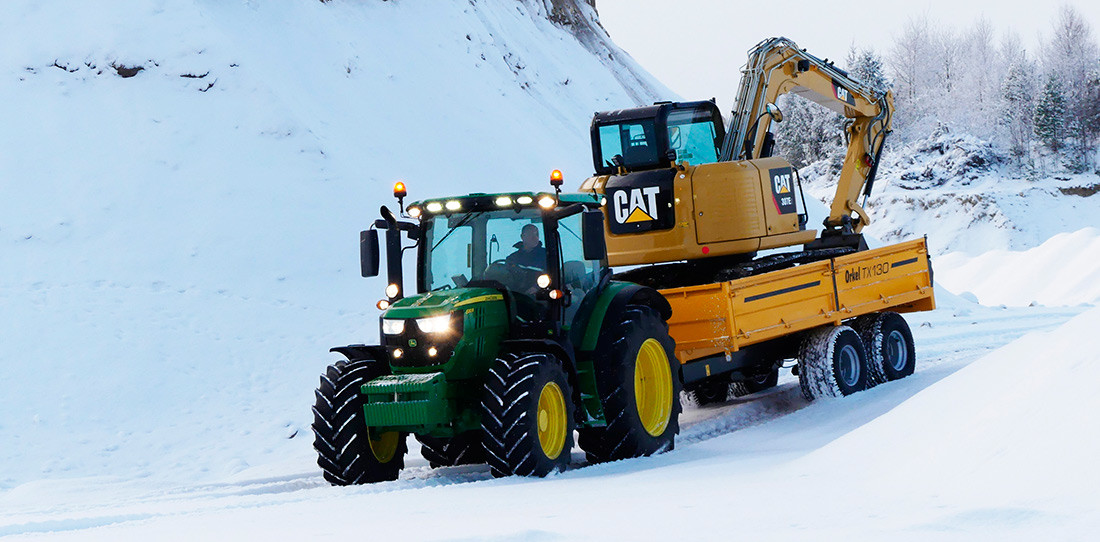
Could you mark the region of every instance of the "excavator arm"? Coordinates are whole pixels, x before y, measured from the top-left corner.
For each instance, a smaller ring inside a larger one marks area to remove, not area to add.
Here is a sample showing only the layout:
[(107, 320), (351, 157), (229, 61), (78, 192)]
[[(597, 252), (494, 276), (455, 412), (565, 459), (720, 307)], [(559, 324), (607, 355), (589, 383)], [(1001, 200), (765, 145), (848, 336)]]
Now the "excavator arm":
[(870, 220), (858, 200), (861, 193), (865, 197), (870, 194), (885, 138), (890, 131), (893, 106), (892, 92), (872, 88), (850, 77), (847, 73), (799, 48), (792, 40), (780, 37), (762, 41), (750, 50), (748, 63), (744, 69), (735, 107), (721, 150), (720, 161), (725, 161), (760, 158), (766, 148), (770, 124), (774, 119), (768, 108), (782, 94), (793, 93), (842, 114), (848, 119), (845, 130), (848, 146), (829, 215), (824, 224), (828, 233), (858, 233)]

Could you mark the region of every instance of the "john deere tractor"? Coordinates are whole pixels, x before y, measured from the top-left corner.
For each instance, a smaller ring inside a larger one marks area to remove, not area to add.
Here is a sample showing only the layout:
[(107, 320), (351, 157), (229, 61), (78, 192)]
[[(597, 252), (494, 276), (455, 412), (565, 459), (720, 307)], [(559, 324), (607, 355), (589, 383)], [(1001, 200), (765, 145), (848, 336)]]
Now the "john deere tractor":
[[(600, 202), (593, 194), (560, 194), (561, 175), (555, 171), (553, 193), (472, 194), (403, 205), (404, 185), (395, 187), (400, 217), (385, 206), (371, 228), (361, 233), (361, 273), (368, 278), (379, 273), (379, 231), (385, 232), (388, 279), (386, 298), (380, 301), (380, 345), (355, 344), (331, 349), (347, 358), (327, 368), (316, 392), (314, 431), (319, 464), (327, 481), (339, 485), (395, 480), (403, 467), (408, 434), (414, 435), (431, 467), (487, 462), (493, 475), (543, 476), (570, 464), (574, 430), (590, 463), (654, 454), (673, 448), (680, 410), (681, 374), (666, 322), (672, 312), (667, 301), (652, 288), (610, 280)], [(402, 274), (402, 252), (416, 247), (415, 294), (406, 295)]]

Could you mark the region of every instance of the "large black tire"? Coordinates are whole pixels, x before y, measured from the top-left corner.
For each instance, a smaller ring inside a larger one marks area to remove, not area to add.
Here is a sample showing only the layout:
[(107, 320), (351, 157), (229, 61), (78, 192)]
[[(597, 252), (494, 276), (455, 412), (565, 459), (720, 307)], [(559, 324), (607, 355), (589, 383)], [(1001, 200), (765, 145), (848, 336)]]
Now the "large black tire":
[(580, 444), (590, 462), (601, 462), (649, 455), (674, 449), (675, 435), (679, 432), (678, 418), (681, 411), (680, 394), (682, 386), (679, 376), (679, 364), (674, 355), (675, 343), (669, 335), (667, 324), (654, 309), (646, 306), (629, 305), (616, 320), (606, 320), (594, 354), (597, 385), (607, 423), (606, 427), (584, 428), (579, 431)]
[(731, 389), (734, 397), (741, 397), (769, 389), (776, 386), (778, 381), (778, 369), (773, 369), (771, 372), (761, 375), (750, 377), (742, 381), (734, 382)]
[(892, 312), (882, 312), (862, 316), (854, 320), (851, 325), (859, 334), (867, 350), (867, 357), (872, 386), (888, 381), (896, 380), (913, 374), (916, 360), (915, 347), (911, 331), (906, 321), (900, 314)]
[(867, 388), (868, 376), (866, 351), (858, 334), (851, 327), (843, 326), (826, 326), (812, 330), (804, 337), (799, 354), (799, 378), (802, 394), (808, 400), (826, 397), (836, 397), (849, 395)]
[(432, 468), (461, 465), (485, 463), (485, 454), (482, 442), (482, 433), (477, 431), (470, 431), (451, 438), (444, 438), (416, 435), (415, 438), (421, 443), (421, 454), (429, 463)]
[(341, 361), (329, 367), (320, 378), (320, 385), (316, 391), (316, 402), (313, 408), (314, 422), (312, 426), (315, 436), (314, 447), (318, 454), (318, 464), (322, 469), (324, 478), (334, 485), (349, 485), (396, 480), (404, 464), (404, 456), (407, 451), (406, 433), (392, 431), (378, 434), (372, 439), (366, 424), (360, 387), (365, 383), (390, 372), (386, 364), (373, 360)]
[(494, 477), (513, 475), (542, 476), (566, 468), (570, 462), (574, 428), (572, 394), (566, 375), (559, 362), (553, 355), (542, 353), (521, 354), (505, 354), (498, 358), (490, 369), (485, 386), (482, 407), (483, 442), (487, 461)]

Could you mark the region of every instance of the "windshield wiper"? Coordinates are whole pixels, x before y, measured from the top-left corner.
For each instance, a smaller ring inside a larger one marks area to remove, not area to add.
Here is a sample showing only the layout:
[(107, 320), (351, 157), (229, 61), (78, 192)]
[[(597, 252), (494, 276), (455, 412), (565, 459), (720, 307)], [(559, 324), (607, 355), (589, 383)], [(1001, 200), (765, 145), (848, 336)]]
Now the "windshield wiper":
[(468, 214), (454, 226), (436, 243), (432, 247), (432, 252), (440, 245), (452, 234), (459, 228), (464, 225), (476, 216), (479, 216), (484, 213), (484, 211), (476, 213)]

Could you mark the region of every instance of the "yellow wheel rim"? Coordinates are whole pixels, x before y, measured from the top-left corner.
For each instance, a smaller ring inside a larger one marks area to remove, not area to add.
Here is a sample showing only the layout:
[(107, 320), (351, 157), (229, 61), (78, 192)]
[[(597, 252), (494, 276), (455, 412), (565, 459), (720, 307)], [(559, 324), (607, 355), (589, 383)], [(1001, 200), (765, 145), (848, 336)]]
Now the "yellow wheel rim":
[(368, 441), (372, 452), (376, 460), (380, 463), (387, 463), (393, 459), (396, 454), (399, 442), (399, 432), (395, 431), (391, 431), (378, 434), (376, 438), (369, 438)]
[(672, 377), (668, 357), (663, 347), (656, 339), (650, 338), (643, 343), (637, 354), (634, 376), (634, 385), (636, 404), (640, 420), (647, 433), (655, 437), (662, 435), (668, 426), (672, 407)]
[(554, 382), (549, 382), (543, 387), (538, 399), (537, 416), (537, 432), (540, 445), (545, 455), (550, 459), (557, 459), (563, 450), (566, 439), (567, 415), (562, 389)]

